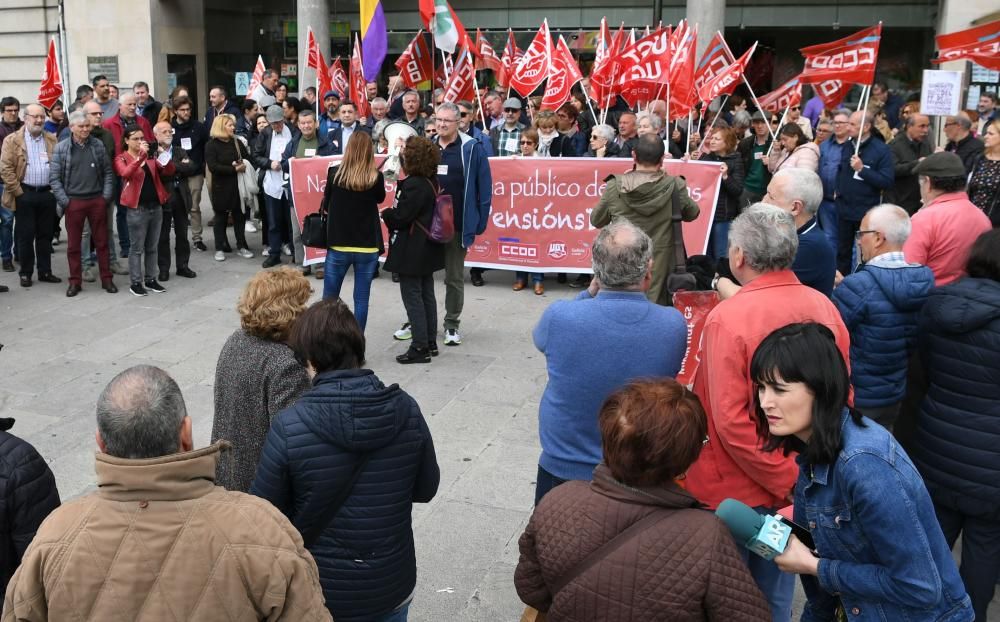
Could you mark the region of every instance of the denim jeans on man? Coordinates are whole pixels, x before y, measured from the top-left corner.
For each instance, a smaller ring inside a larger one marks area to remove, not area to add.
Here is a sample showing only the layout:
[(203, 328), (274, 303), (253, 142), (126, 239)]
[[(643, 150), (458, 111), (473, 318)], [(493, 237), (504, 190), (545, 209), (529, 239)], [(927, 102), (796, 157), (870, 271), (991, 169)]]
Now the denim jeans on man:
[(130, 251), (128, 255), (130, 279), (132, 284), (140, 284), (148, 280), (155, 280), (158, 275), (158, 250), (160, 230), (163, 216), (162, 208), (159, 203), (140, 204), (136, 209), (127, 208), (127, 221), (130, 243)]
[(408, 611), (410, 603), (407, 604), (394, 611), (384, 615), (375, 619), (374, 622), (406, 622), (408, 617)]
[[(131, 239), (128, 222), (128, 214), (129, 208), (121, 205), (117, 205), (116, 210), (116, 222), (118, 233), (120, 252), (120, 257), (130, 257)], [(109, 243), (113, 251), (113, 241), (109, 241)]]
[[(4, 261), (11, 261), (13, 258), (13, 246), (14, 240), (13, 235), (14, 217), (14, 212), (0, 206), (0, 258)], [(4, 186), (0, 185), (0, 193)]]
[(718, 259), (728, 256), (728, 234), (731, 222), (715, 222), (712, 226), (708, 242), (708, 254), (714, 259)]
[(279, 199), (263, 193), (267, 220), (267, 238), (268, 254), (272, 256), (280, 256), (282, 244), (290, 239), (291, 215), (288, 201), (283, 197)]
[(378, 252), (346, 252), (328, 249), (326, 257), (324, 278), (323, 299), (334, 297), (340, 297), (341, 290), (346, 274), (350, 266), (354, 265), (354, 314), (361, 329), (365, 330), (368, 314), (371, 285), (378, 263)]

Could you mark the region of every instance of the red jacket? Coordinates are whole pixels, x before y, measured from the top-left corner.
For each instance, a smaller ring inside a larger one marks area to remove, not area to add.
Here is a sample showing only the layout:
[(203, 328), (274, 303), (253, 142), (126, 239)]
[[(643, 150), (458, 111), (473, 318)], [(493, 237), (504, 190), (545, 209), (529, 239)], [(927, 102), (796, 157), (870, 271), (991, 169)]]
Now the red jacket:
[(126, 151), (114, 158), (114, 172), (122, 179), (122, 186), (120, 198), (120, 204), (129, 208), (137, 208), (139, 199), (147, 168), (151, 173), (154, 186), (161, 205), (168, 201), (170, 194), (168, 190), (164, 187), (160, 178), (160, 174), (169, 175), (175, 174), (176, 170), (172, 160), (168, 162), (166, 166), (161, 165), (156, 159), (151, 157), (146, 160), (147, 167), (142, 166), (143, 160), (134, 158)]
[(912, 232), (902, 248), (907, 262), (924, 264), (934, 272), (935, 286), (939, 287), (953, 282), (965, 275), (965, 269), (973, 243), (983, 233), (991, 230), (992, 225), (988, 216), (968, 199), (968, 195), (964, 191), (942, 194), (922, 207), (912, 218)]
[(774, 330), (792, 323), (812, 321), (825, 325), (835, 334), (838, 348), (849, 365), (849, 333), (838, 311), (826, 296), (800, 282), (791, 270), (762, 274), (746, 285), (734, 296), (720, 303), (708, 316), (702, 338), (702, 360), (695, 378), (694, 391), (700, 399), (708, 417), (709, 440), (684, 481), (686, 489), (702, 502), (714, 510), (724, 498), (733, 498), (752, 506), (784, 507), (790, 503), (788, 499), (798, 475), (798, 468), (792, 456), (786, 457), (779, 451), (765, 453), (760, 450), (761, 442), (757, 435), (754, 410), (754, 386), (750, 379), (750, 360), (757, 347)]
[[(123, 152), (122, 138), (124, 134), (125, 126), (119, 113), (103, 122), (102, 127), (112, 133), (114, 139), (115, 151), (114, 155), (117, 156)], [(145, 140), (152, 146), (156, 146), (156, 140), (151, 127), (148, 121), (144, 117), (137, 115), (135, 119), (135, 123), (143, 132)]]

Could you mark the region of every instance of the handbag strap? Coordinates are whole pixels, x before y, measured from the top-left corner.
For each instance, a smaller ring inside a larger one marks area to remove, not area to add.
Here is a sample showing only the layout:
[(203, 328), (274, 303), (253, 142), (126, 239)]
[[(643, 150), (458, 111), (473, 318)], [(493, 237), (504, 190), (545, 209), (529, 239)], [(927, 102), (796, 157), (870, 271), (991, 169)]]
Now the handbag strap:
[(674, 245), (674, 264), (672, 274), (682, 274), (686, 273), (686, 266), (687, 256), (683, 238), (682, 227), (683, 216), (678, 195), (678, 190), (675, 189), (671, 196), (672, 212), (672, 234)]
[(655, 510), (592, 552), (569, 571), (556, 580), (551, 587), (550, 592), (553, 597), (567, 585), (577, 578), (585, 573), (602, 560), (608, 557), (625, 545), (636, 538), (644, 531), (672, 513)]
[(370, 454), (365, 454), (358, 463), (355, 468), (350, 479), (347, 483), (338, 493), (325, 509), (323, 514), (308, 532), (303, 534), (303, 541), (305, 548), (308, 548), (317, 541), (319, 537), (322, 533), (329, 525), (351, 493), (355, 484), (363, 471), (370, 458)]

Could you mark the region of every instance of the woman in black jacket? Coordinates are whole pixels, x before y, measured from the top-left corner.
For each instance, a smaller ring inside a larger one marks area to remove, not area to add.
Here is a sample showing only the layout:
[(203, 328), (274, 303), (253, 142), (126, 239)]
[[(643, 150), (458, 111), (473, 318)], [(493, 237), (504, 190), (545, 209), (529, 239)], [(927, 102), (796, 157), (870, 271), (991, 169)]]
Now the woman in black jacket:
[(417, 402), (397, 385), (385, 386), (365, 364), (365, 339), (350, 311), (341, 299), (331, 298), (315, 303), (295, 321), (288, 341), (296, 357), (308, 367), (313, 386), (273, 420), (250, 493), (268, 500), (302, 533), (304, 545), (315, 558), (327, 606), (337, 622), (405, 621), (416, 583), (415, 548), (411, 524), (412, 504), (430, 502), (438, 490), (440, 475), (432, 438)]
[(210, 133), (211, 139), (205, 147), (205, 163), (212, 175), (212, 182), (210, 192), (213, 211), (215, 215), (214, 233), (216, 250), (215, 261), (224, 261), (226, 252), (232, 252), (228, 240), (226, 231), (229, 215), (233, 216), (234, 232), (240, 257), (249, 259), (255, 255), (249, 250), (245, 235), (245, 219), (238, 184), (238, 176), (247, 168), (244, 160), (249, 157), (249, 153), (235, 137), (236, 124), (234, 116), (227, 114), (221, 114), (214, 119)]
[(708, 254), (717, 259), (728, 256), (728, 232), (731, 221), (740, 214), (740, 199), (744, 186), (744, 172), (742, 159), (736, 150), (738, 139), (731, 128), (716, 127), (712, 130), (706, 144), (708, 151), (700, 156), (701, 161), (722, 162), (722, 182), (708, 244)]
[(400, 364), (429, 363), (430, 357), (439, 354), (436, 341), (437, 323), (437, 312), (433, 278), (433, 273), (444, 268), (444, 245), (429, 240), (427, 233), (431, 225), (438, 188), (436, 173), (440, 158), (439, 149), (430, 141), (421, 137), (410, 137), (402, 152), (402, 166), (408, 177), (398, 183), (394, 207), (382, 211), (382, 217), (391, 232), (389, 253), (385, 263), (385, 270), (399, 274), (401, 295), (412, 333), (412, 341), (408, 351), (395, 358)]
[(384, 178), (374, 162), (372, 140), (365, 132), (354, 132), (349, 139), (340, 165), (329, 169), (321, 208), (327, 215), (327, 236), (328, 246), (325, 267), (323, 298), (340, 297), (341, 288), (348, 269), (354, 267), (354, 313), (363, 333), (367, 323), (371, 284), (378, 266), (378, 256), (385, 251), (378, 206), (386, 197)]

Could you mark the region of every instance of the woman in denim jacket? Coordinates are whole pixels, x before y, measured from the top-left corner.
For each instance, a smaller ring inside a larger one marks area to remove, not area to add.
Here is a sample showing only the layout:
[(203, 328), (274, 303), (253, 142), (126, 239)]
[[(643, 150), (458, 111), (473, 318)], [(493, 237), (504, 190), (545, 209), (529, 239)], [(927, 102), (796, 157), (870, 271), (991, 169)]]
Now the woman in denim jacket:
[(798, 452), (800, 472), (794, 491), (794, 521), (809, 528), (816, 548), (813, 552), (793, 536), (783, 554), (774, 559), (782, 571), (800, 574), (807, 599), (802, 621), (828, 621), (954, 622), (974, 620), (974, 613), (921, 478), (906, 453), (884, 428), (848, 409), (849, 374), (829, 329), (817, 323), (791, 324), (773, 332), (759, 346), (751, 361), (751, 374), (756, 386), (756, 423), (766, 451)]

